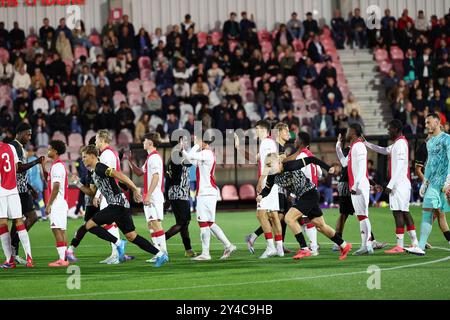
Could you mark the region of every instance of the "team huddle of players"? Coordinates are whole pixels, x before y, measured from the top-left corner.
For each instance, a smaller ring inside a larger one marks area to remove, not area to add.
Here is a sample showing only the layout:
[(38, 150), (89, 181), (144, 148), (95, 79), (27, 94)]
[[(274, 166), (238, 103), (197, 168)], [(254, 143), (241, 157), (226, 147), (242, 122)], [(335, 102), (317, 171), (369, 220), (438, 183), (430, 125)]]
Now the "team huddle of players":
[[(34, 267), (28, 232), (37, 219), (33, 204), (32, 190), (27, 180), (27, 170), (37, 165), (41, 166), (47, 180), (49, 197), (45, 208), (56, 243), (58, 259), (49, 263), (49, 267), (64, 267), (77, 260), (75, 253), (86, 233), (91, 233), (111, 244), (112, 255), (100, 263), (117, 264), (134, 258), (126, 254), (125, 249), (128, 240), (154, 257), (148, 261), (158, 268), (169, 261), (166, 241), (180, 232), (186, 255), (196, 261), (211, 260), (210, 249), (211, 233), (224, 245), (223, 259), (228, 259), (236, 249), (215, 220), (219, 192), (214, 178), (216, 162), (211, 137), (194, 138), (194, 146), (190, 150), (182, 138), (173, 147), (166, 172), (161, 157), (157, 150), (160, 138), (157, 133), (149, 133), (144, 138), (143, 147), (148, 154), (143, 168), (136, 165), (131, 153), (124, 154), (134, 173), (145, 178), (142, 192), (129, 178), (121, 172), (119, 154), (110, 146), (111, 138), (109, 131), (102, 130), (81, 150), (82, 160), (88, 171), (87, 177), (69, 176), (65, 164), (59, 157), (67, 151), (63, 141), (51, 141), (48, 148), (48, 157), (52, 162), (49, 172), (44, 168), (45, 158), (41, 157), (31, 162), (26, 162), (24, 148), (31, 138), (31, 128), (26, 124), (20, 124), (16, 131), (16, 139), (10, 144), (0, 142), (0, 237), (6, 260), (0, 268), (15, 268), (17, 264)], [(297, 151), (290, 155), (286, 154), (285, 145), (290, 139), (288, 126), (279, 122), (272, 132), (268, 121), (259, 121), (256, 125), (256, 132), (259, 142), (258, 163), (259, 173), (257, 187), (257, 217), (261, 227), (245, 238), (249, 249), (254, 254), (254, 241), (263, 233), (268, 246), (260, 258), (284, 256), (288, 251), (282, 243), (288, 226), (300, 246), (294, 260), (318, 255), (317, 230), (335, 243), (333, 250), (340, 251), (340, 260), (345, 259), (353, 246), (343, 239), (343, 229), (348, 216), (355, 214), (360, 223), (361, 245), (354, 255), (370, 254), (388, 244), (375, 241), (369, 216), (369, 196), (371, 185), (367, 172), (367, 149), (389, 156), (389, 182), (385, 188), (395, 220), (397, 244), (385, 253), (392, 254), (407, 252), (424, 255), (434, 216), (439, 216), (440, 225), (446, 239), (450, 242), (450, 233), (442, 215), (449, 210), (448, 197), (450, 189), (450, 136), (441, 132), (439, 115), (430, 114), (425, 121), (429, 135), (423, 184), (419, 193), (424, 197), (420, 242), (416, 234), (414, 222), (409, 210), (411, 190), (408, 141), (402, 134), (402, 123), (396, 120), (389, 123), (388, 132), (393, 144), (386, 148), (377, 146), (365, 141), (360, 125), (351, 125), (345, 137), (350, 146), (344, 148), (344, 138), (338, 137), (336, 152), (341, 165), (330, 166), (314, 156), (309, 150), (310, 140), (308, 133), (300, 133), (296, 142)], [(317, 188), (323, 168), (330, 174), (341, 174), (338, 187), (340, 214), (335, 230), (326, 224), (319, 204), (320, 198)], [(66, 232), (68, 207), (67, 203), (69, 180), (86, 195), (85, 219), (69, 245)], [(197, 175), (196, 216), (200, 228), (201, 254), (197, 255), (192, 249), (189, 234), (190, 210), (189, 199), (190, 193), (189, 168), (196, 165)], [(125, 191), (137, 202), (142, 202), (152, 242), (137, 234)], [(165, 232), (163, 226), (165, 202), (171, 206), (176, 220), (176, 224)], [(411, 239), (411, 247), (405, 247), (403, 238), (405, 226)], [(19, 242), (23, 247), (25, 259), (19, 257)], [(242, 148), (237, 137), (234, 144), (239, 152)], [(13, 221), (10, 233), (8, 226), (8, 219)], [(127, 239), (121, 240), (120, 230)], [(243, 150), (247, 158), (253, 156)], [(307, 244), (304, 232), (310, 240)]]

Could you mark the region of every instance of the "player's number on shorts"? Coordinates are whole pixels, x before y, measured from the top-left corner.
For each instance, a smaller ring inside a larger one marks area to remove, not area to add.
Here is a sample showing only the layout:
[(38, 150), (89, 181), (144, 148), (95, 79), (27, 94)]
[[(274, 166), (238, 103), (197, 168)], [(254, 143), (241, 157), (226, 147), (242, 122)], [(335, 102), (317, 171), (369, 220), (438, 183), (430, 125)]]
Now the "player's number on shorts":
[(4, 172), (10, 172), (12, 168), (11, 162), (9, 154), (5, 153), (2, 154), (2, 159), (4, 159), (5, 164), (3, 168), (4, 170)]

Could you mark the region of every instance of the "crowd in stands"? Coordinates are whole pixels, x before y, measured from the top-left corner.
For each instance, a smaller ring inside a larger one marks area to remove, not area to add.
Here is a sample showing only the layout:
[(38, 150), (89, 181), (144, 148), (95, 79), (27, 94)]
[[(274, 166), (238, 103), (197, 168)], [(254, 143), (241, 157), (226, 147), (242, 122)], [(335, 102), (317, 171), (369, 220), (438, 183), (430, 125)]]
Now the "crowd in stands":
[(125, 131), (133, 142), (140, 142), (144, 134), (150, 130), (159, 131), (166, 142), (174, 130), (181, 128), (193, 131), (195, 121), (202, 121), (204, 128), (215, 127), (222, 131), (239, 128), (249, 129), (255, 121), (264, 118), (274, 123), (281, 120), (289, 124), (292, 134), (305, 130), (317, 137), (334, 136), (354, 121), (362, 122), (358, 113), (360, 108), (354, 97), (350, 98), (343, 73), (329, 27), (320, 28), (310, 11), (302, 22), (295, 11), (288, 22), (277, 25), (273, 32), (258, 29), (252, 16), (243, 11), (239, 22), (236, 13), (231, 13), (221, 30), (213, 30), (209, 33), (197, 32), (195, 23), (189, 14), (166, 35), (158, 28), (151, 34), (143, 28), (136, 29), (126, 15), (117, 23), (111, 20), (98, 31), (94, 29), (88, 33), (82, 21), (75, 30), (69, 30), (63, 17), (55, 27), (46, 17), (36, 33), (32, 27), (27, 35), (16, 22), (11, 30), (6, 30), (4, 22), (0, 22), (0, 124), (3, 136), (11, 135), (15, 125), (24, 121), (30, 123), (35, 130), (34, 145), (45, 146), (55, 131), (67, 135), (78, 133), (85, 137), (90, 130), (109, 129), (118, 133)]
[(375, 33), (370, 30), (370, 46), (374, 48), (374, 55), (384, 75), (383, 83), (387, 100), (389, 101), (393, 117), (402, 121), (405, 126), (405, 134), (423, 134), (426, 115), (435, 112), (440, 114), (442, 126), (449, 127), (448, 120), (450, 116), (450, 62), (449, 55), (450, 33), (450, 10), (444, 17), (440, 18), (436, 15), (432, 15), (430, 21), (426, 19), (423, 11), (419, 10), (415, 20), (409, 16), (408, 9), (404, 10), (401, 17), (397, 19), (391, 15), (388, 8), (381, 22), (382, 29)]

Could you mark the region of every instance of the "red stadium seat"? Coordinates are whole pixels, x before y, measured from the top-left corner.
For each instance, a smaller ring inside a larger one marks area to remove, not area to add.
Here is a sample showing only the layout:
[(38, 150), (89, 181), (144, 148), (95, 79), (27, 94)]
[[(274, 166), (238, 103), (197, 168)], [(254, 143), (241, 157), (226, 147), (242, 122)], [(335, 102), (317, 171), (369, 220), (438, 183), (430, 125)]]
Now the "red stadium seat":
[(128, 102), (130, 106), (138, 105), (142, 104), (143, 98), (141, 93), (140, 92), (138, 93), (132, 93), (128, 95)]
[(222, 200), (225, 201), (235, 201), (239, 200), (238, 192), (236, 186), (232, 185), (226, 185), (224, 186), (223, 186), (221, 194), (222, 196)]
[(9, 61), (9, 57), (10, 57), (9, 53), (6, 49), (2, 48), (0, 48), (0, 62), (4, 61), (4, 60), (8, 62)]
[(123, 129), (119, 134), (117, 140), (117, 145), (119, 148), (123, 147), (128, 147), (132, 142), (133, 144), (133, 137), (131, 132), (127, 129)]
[(216, 31), (217, 32), (213, 32), (211, 36), (212, 37), (212, 41), (214, 45), (219, 45), (220, 40), (222, 39), (222, 35), (221, 33)]
[(62, 141), (66, 144), (67, 144), (67, 140), (65, 135), (61, 132), (59, 131), (55, 131), (51, 139), (54, 140), (58, 140)]
[(404, 55), (402, 50), (398, 47), (396, 46), (392, 46), (390, 51), (392, 60), (402, 60), (404, 59)]
[(390, 73), (389, 72), (392, 68), (392, 64), (390, 62), (386, 61), (382, 61), (379, 63), (380, 71), (381, 72), (386, 74)]
[(301, 52), (303, 49), (304, 48), (303, 43), (301, 40), (297, 39), (295, 39), (292, 44), (293, 46), (295, 51), (297, 52)]
[(239, 187), (239, 198), (242, 200), (255, 200), (256, 198), (256, 192), (255, 187), (251, 184), (245, 184)]
[(151, 92), (156, 86), (154, 82), (150, 80), (144, 80), (142, 84), (142, 90), (145, 96), (148, 96)]
[(36, 36), (29, 36), (26, 40), (26, 47), (27, 49), (32, 48), (34, 43), (39, 40), (38, 39)]
[(271, 54), (273, 50), (272, 43), (267, 41), (265, 41), (261, 43), (262, 52), (263, 54), (267, 53)]
[(151, 76), (151, 70), (149, 69), (141, 69), (140, 72), (140, 80), (143, 81), (150, 80)]
[(234, 52), (234, 50), (238, 47), (239, 43), (238, 41), (232, 40), (228, 42), (229, 46), (229, 50), (230, 52)]
[(129, 95), (132, 94), (142, 93), (141, 92), (140, 84), (139, 80), (132, 80), (127, 83), (127, 90)]
[(92, 130), (90, 130), (86, 133), (85, 138), (85, 145), (88, 145), (91, 138), (96, 136), (96, 132)]
[(122, 92), (118, 91), (116, 91), (113, 97), (114, 107), (118, 107), (120, 103), (124, 101), (126, 102), (126, 98), (124, 94)]
[(389, 60), (388, 52), (384, 49), (383, 49), (380, 48), (375, 51), (375, 60), (378, 62), (385, 61)]

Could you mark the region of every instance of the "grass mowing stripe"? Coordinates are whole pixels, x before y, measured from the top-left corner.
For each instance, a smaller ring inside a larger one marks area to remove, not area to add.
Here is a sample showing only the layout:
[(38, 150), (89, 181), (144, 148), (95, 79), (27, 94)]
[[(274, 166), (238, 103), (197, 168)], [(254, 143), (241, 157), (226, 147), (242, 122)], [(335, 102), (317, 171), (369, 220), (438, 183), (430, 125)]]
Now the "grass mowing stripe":
[[(45, 296), (23, 297), (19, 300), (40, 299), (74, 298), (88, 296), (95, 296), (140, 293), (147, 293), (165, 291), (193, 290), (197, 289), (214, 288), (221, 287), (240, 286), (273, 283), (291, 281), (296, 281), (320, 279), (325, 278), (357, 275), (362, 274), (367, 274), (367, 270), (352, 272), (323, 275), (303, 277), (286, 278), (270, 280), (247, 282), (234, 283), (218, 284), (171, 288), (144, 289), (140, 290), (133, 290), (110, 292), (96, 292), (76, 294)], [(432, 264), (443, 262), (450, 260), (450, 256), (435, 260), (419, 263), (398, 266), (387, 268), (381, 268), (380, 271), (389, 271), (407, 268), (416, 267)], [(450, 250), (445, 248), (436, 247), (436, 249), (441, 249), (450, 252)]]

